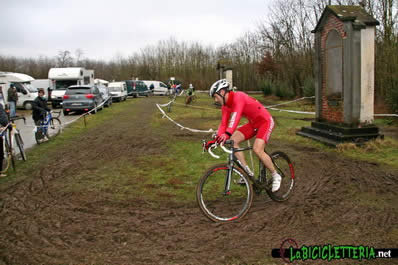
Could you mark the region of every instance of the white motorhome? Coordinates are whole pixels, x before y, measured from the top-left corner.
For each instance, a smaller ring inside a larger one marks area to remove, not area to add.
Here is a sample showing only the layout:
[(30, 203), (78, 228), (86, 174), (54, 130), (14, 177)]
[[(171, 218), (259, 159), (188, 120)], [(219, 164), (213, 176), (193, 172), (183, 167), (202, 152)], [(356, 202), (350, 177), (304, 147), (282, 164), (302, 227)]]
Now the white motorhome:
[(127, 89), (126, 82), (122, 81), (124, 82), (113, 82), (109, 83), (108, 87), (112, 98), (112, 101), (119, 101), (126, 100), (127, 98)]
[[(37, 90), (34, 86), (31, 85), (31, 82), (35, 79), (28, 75), (20, 73), (4, 72), (0, 72), (0, 85), (1, 91), (3, 95), (4, 103), (9, 103), (7, 102), (8, 94), (8, 90), (11, 84), (14, 84), (17, 90), (18, 97), (17, 108), (32, 109), (32, 103), (38, 95)], [(0, 102), (3, 103), (3, 99)]]
[(49, 71), (48, 77), (50, 81), (51, 99), (53, 108), (57, 107), (57, 106), (61, 105), (63, 97), (67, 88), (72, 85), (94, 85), (94, 70), (88, 70), (82, 67), (68, 67), (66, 68), (51, 68)]

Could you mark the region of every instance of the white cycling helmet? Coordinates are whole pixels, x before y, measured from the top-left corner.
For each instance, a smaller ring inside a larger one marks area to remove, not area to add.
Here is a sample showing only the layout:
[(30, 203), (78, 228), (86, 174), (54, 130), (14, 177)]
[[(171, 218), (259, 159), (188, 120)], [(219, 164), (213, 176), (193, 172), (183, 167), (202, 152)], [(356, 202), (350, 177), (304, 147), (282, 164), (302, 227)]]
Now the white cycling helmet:
[(193, 88), (193, 85), (191, 84), (189, 84), (189, 88)]
[(230, 90), (230, 86), (229, 82), (225, 79), (221, 79), (221, 80), (216, 81), (211, 87), (209, 91), (210, 98), (211, 97), (213, 97), (216, 93), (218, 94), (222, 89), (226, 89), (224, 90), (228, 91)]

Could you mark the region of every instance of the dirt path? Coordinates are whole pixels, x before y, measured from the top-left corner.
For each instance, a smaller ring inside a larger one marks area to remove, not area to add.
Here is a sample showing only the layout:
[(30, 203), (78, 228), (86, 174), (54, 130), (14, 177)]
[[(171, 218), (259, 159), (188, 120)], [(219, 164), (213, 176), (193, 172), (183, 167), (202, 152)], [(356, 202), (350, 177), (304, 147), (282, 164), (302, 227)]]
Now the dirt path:
[[(247, 217), (242, 222), (225, 225), (209, 222), (194, 204), (173, 205), (166, 201), (155, 207), (143, 200), (136, 199), (127, 203), (111, 200), (104, 193), (69, 191), (60, 188), (66, 183), (80, 181), (73, 177), (76, 170), (84, 169), (88, 178), (94, 178), (98, 161), (126, 159), (134, 164), (141, 155), (151, 154), (155, 155), (166, 151), (163, 146), (169, 139), (152, 128), (147, 121), (156, 110), (148, 101), (155, 103), (156, 97), (137, 101), (136, 114), (127, 111), (118, 118), (105, 122), (106, 131), (94, 129), (80, 136), (75, 145), (60, 149), (54, 162), (31, 171), (33, 177), (12, 186), (0, 194), (0, 264), (284, 264), (279, 260), (269, 259), (271, 248), (279, 248), (281, 241), (286, 238), (293, 238), (300, 244), (310, 245), (331, 243), (353, 245), (366, 245), (378, 247), (397, 247), (398, 172), (381, 168), (377, 165), (349, 160), (330, 153), (322, 153), (316, 149), (302, 148), (275, 141), (271, 147), (285, 150), (294, 160), (298, 182), (295, 192), (290, 200), (282, 204), (273, 202), (263, 196), (257, 197)], [(377, 260), (369, 264), (394, 264)], [(170, 124), (165, 130), (178, 130)], [(131, 186), (140, 179), (136, 177), (131, 180)]]

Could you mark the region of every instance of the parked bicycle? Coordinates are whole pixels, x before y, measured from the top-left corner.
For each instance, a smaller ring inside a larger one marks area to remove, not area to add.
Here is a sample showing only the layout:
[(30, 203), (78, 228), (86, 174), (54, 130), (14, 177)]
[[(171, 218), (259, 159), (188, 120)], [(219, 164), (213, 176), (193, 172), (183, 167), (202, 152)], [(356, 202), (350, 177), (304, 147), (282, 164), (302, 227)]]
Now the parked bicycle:
[[(25, 161), (28, 160), (24, 148), (24, 144), (19, 130), (16, 126), (15, 121), (18, 120), (23, 119), (26, 125), (26, 121), (25, 117), (14, 117), (9, 119), (10, 121), (7, 126), (2, 129), (0, 133), (0, 137), (3, 137), (3, 144), (4, 156), (1, 174), (5, 172), (9, 169), (10, 163), (14, 170), (16, 170), (15, 163), (15, 157)], [(14, 147), (17, 146), (18, 150)]]
[[(61, 122), (59, 118), (61, 111), (53, 112), (49, 111), (51, 112), (47, 112), (47, 114), (45, 118), (40, 122), (39, 126), (36, 127), (35, 137), (37, 144), (41, 144), (43, 141), (48, 140), (57, 135), (61, 132), (62, 127)], [(52, 114), (58, 114), (58, 116), (54, 117), (53, 118)]]
[[(282, 178), (281, 188), (277, 191), (272, 193), (272, 181), (271, 174), (261, 161), (258, 161), (259, 168), (257, 177), (252, 173), (247, 171), (235, 155), (235, 153), (251, 150), (251, 147), (243, 148), (233, 148), (233, 140), (229, 140), (224, 143), (230, 150), (221, 145), (221, 148), (228, 153), (228, 162), (210, 167), (200, 179), (196, 189), (196, 197), (199, 207), (206, 217), (215, 222), (226, 222), (235, 221), (245, 216), (251, 207), (254, 192), (259, 195), (264, 190), (272, 200), (279, 202), (287, 200), (291, 194), (295, 184), (295, 176), (292, 162), (286, 154), (280, 151), (273, 152), (270, 156), (275, 167)], [(212, 152), (220, 145), (214, 144), (207, 150), (214, 158), (220, 158)], [(206, 150), (205, 146), (206, 142), (203, 139), (203, 150)]]

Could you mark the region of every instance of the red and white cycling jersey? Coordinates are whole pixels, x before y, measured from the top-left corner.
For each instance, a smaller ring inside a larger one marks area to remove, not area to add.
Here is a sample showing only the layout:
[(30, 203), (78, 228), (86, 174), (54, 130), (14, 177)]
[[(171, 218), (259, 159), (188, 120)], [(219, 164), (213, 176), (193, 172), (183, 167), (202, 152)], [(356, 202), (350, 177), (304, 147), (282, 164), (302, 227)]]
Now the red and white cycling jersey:
[[(222, 119), (217, 133), (219, 136), (225, 133), (232, 135), (239, 123), (242, 116), (246, 117), (250, 123), (238, 129), (245, 135), (246, 140), (257, 134), (257, 139), (258, 138), (262, 138), (267, 142), (274, 126), (274, 123), (271, 115), (263, 105), (255, 99), (242, 92), (229, 92), (228, 100), (225, 105), (222, 106)], [(252, 131), (250, 133), (249, 127)]]

